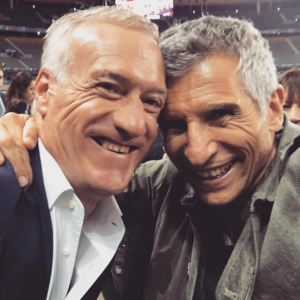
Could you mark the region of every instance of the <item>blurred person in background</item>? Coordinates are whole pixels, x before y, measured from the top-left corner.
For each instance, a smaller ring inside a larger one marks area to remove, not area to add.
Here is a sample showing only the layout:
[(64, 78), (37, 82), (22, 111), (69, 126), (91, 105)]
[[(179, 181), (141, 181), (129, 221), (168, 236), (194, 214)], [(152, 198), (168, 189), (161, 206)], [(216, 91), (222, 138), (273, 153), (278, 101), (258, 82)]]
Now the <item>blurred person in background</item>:
[(5, 111), (5, 103), (6, 97), (2, 92), (1, 94), (2, 87), (3, 89), (4, 77), (4, 72), (3, 68), (0, 67), (0, 117), (2, 117), (4, 115)]
[(20, 114), (30, 114), (30, 109), (35, 97), (35, 83), (34, 79), (30, 73), (24, 72), (18, 72), (13, 79), (9, 87), (7, 92), (6, 107), (6, 113), (10, 112), (14, 112)]
[(281, 75), (279, 79), (279, 83), (283, 86), (286, 94), (286, 96), (283, 108), (284, 110), (287, 114), (291, 122), (296, 123), (294, 124), (300, 125), (300, 69), (298, 68), (292, 68)]

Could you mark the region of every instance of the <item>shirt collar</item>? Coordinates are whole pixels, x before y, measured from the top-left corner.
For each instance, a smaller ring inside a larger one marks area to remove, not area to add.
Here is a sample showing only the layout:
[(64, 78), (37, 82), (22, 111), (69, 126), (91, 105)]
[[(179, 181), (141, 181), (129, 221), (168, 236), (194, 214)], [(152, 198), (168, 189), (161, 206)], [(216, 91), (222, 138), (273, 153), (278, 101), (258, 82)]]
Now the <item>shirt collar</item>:
[(39, 138), (38, 143), (39, 148), (41, 164), (45, 190), (48, 201), (50, 211), (57, 199), (64, 192), (69, 190), (74, 191), (64, 174), (55, 160), (48, 151), (47, 151), (42, 142)]
[[(48, 151), (47, 151), (42, 142), (39, 138), (38, 143), (40, 153), (40, 157), (45, 190), (48, 201), (49, 209), (51, 210), (59, 196), (66, 191), (70, 191), (74, 194), (74, 190), (68, 181), (64, 174), (55, 160)], [(114, 220), (119, 219), (116, 217), (121, 217), (122, 213), (120, 209), (114, 196), (110, 196), (106, 197), (101, 197), (101, 199), (95, 210), (92, 214), (93, 216), (97, 216), (98, 220), (102, 220), (95, 223), (104, 222), (104, 224), (106, 219), (105, 215)]]
[(288, 158), (290, 154), (290, 150), (294, 148), (299, 148), (299, 138), (297, 138), (300, 133), (300, 127), (291, 123), (288, 118), (284, 112), (284, 123), (282, 128), (275, 134), (275, 138), (277, 146), (276, 152), (275, 156), (268, 167), (263, 177), (257, 187), (252, 199), (251, 211), (254, 209), (254, 205), (257, 200), (266, 200), (270, 202), (274, 202), (275, 197), (277, 190), (278, 185)]

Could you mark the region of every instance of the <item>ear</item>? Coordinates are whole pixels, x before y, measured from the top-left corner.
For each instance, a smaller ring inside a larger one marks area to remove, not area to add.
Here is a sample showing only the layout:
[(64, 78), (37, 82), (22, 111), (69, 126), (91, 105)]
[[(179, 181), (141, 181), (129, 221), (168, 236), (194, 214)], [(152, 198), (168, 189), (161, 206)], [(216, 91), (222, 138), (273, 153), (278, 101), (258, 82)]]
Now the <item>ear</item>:
[(36, 80), (35, 92), (36, 94), (36, 109), (38, 113), (44, 117), (47, 113), (49, 99), (48, 91), (49, 89), (50, 73), (48, 69), (42, 68), (40, 71)]
[(285, 93), (283, 87), (280, 85), (278, 85), (276, 90), (273, 93), (270, 100), (269, 101), (269, 110), (270, 126), (270, 130), (274, 132), (275, 132), (279, 131), (282, 126), (283, 122), (283, 111), (282, 107), (284, 103), (285, 97)]

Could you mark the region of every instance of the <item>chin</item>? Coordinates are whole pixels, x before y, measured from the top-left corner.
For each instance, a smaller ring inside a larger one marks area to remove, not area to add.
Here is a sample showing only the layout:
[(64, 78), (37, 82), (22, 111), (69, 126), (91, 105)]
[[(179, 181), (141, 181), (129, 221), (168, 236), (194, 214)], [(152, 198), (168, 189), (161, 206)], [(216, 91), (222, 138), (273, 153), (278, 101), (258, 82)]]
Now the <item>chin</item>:
[(107, 180), (108, 177), (100, 179), (95, 179), (93, 185), (99, 194), (106, 195), (106, 196), (117, 195), (123, 192), (127, 187), (131, 178), (131, 176), (128, 178), (124, 178), (118, 177), (111, 177), (111, 180)]
[(223, 197), (219, 196), (213, 197), (206, 197), (202, 195), (200, 195), (198, 196), (201, 201), (210, 206), (217, 207), (230, 205), (231, 203), (235, 202), (236, 198), (227, 198), (227, 199)]

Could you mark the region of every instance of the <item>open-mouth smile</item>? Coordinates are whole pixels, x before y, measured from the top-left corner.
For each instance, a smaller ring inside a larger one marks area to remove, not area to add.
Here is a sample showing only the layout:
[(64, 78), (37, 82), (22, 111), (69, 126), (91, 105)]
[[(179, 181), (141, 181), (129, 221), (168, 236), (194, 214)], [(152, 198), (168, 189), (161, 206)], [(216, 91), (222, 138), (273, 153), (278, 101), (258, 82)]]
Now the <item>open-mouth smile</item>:
[(103, 148), (109, 151), (121, 154), (127, 154), (132, 151), (136, 149), (138, 149), (134, 146), (128, 146), (117, 144), (116, 142), (110, 141), (108, 139), (100, 137), (92, 137), (93, 140), (99, 145)]
[(201, 171), (195, 171), (196, 174), (203, 180), (214, 180), (221, 177), (225, 176), (230, 171), (232, 167), (237, 161), (237, 159), (235, 159), (223, 165), (213, 168)]

